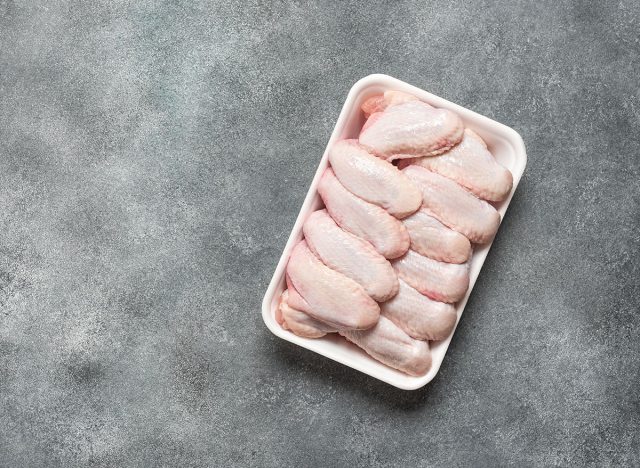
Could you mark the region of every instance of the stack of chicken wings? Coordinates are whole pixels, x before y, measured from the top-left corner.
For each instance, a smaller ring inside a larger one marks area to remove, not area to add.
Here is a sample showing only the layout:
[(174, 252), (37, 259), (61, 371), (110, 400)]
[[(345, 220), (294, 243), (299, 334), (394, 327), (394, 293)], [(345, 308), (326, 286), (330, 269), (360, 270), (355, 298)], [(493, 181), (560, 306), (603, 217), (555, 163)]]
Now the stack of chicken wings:
[(319, 338), (329, 333), (338, 333), (382, 363), (411, 375), (424, 375), (431, 365), (430, 341), (442, 340), (450, 335), (457, 321), (455, 303), (464, 297), (469, 286), (469, 263), (474, 246), (491, 242), (502, 219), (492, 204), (505, 200), (512, 188), (512, 174), (497, 162), (480, 136), (465, 126), (459, 116), (449, 110), (435, 108), (409, 94), (397, 91), (388, 91), (365, 101), (362, 107), (366, 120), (358, 138), (338, 141), (329, 149), (330, 166), (321, 177), (318, 190), (325, 207), (312, 213), (303, 225), (304, 238), (295, 247), (289, 259), (286, 272), (287, 289), (282, 294), (276, 314), (277, 321), (284, 328), (302, 337)]

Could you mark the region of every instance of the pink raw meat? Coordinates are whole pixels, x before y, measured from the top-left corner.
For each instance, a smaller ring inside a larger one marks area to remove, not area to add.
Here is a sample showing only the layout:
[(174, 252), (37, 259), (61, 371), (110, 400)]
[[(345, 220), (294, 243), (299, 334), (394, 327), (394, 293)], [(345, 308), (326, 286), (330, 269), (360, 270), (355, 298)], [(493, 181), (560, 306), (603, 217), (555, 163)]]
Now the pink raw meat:
[(369, 117), (371, 114), (384, 111), (388, 107), (406, 102), (419, 100), (418, 98), (410, 94), (399, 91), (387, 90), (381, 95), (376, 95), (369, 98), (362, 104), (361, 108), (365, 115), (365, 117)]
[(330, 215), (341, 228), (371, 243), (378, 252), (388, 259), (396, 258), (404, 254), (409, 248), (410, 240), (407, 230), (400, 221), (392, 216), (385, 210), (354, 195), (343, 186), (336, 177), (332, 169), (328, 168), (323, 175), (318, 186), (318, 191), (322, 198)]
[(371, 154), (355, 140), (342, 140), (334, 144), (329, 153), (329, 159), (335, 175), (345, 188), (362, 199), (386, 209), (391, 214), (398, 218), (403, 218), (414, 212), (420, 207), (422, 200), (422, 194), (405, 175), (390, 163)]
[(388, 107), (384, 111), (372, 114), (360, 133), (359, 142), (377, 156), (390, 160), (436, 155), (446, 151), (456, 144), (461, 140), (464, 128), (463, 123), (457, 115), (449, 110), (434, 108), (421, 101), (410, 101)]
[(289, 293), (289, 305), (339, 330), (352, 329), (365, 329), (374, 325), (379, 318), (379, 306), (365, 291), (362, 286), (344, 275), (326, 266), (309, 250), (307, 243), (303, 240), (294, 247), (287, 266), (287, 274), (293, 287)]
[(455, 264), (440, 262), (421, 255), (410, 249), (404, 256), (394, 261), (393, 265), (400, 278), (423, 294), (437, 301), (451, 303), (458, 301), (465, 295), (469, 285), (469, 270), (467, 264)]
[(431, 354), (428, 342), (413, 339), (386, 317), (381, 316), (377, 324), (371, 329), (362, 331), (355, 330), (340, 332), (343, 336), (361, 348), (371, 356), (384, 364), (411, 375), (417, 376), (425, 374), (431, 365)]
[(462, 141), (447, 152), (435, 157), (425, 157), (401, 161), (400, 167), (412, 164), (418, 165), (451, 179), (466, 188), (480, 198), (491, 201), (500, 201), (505, 199), (510, 192), (513, 184), (513, 178), (510, 171), (498, 163), (489, 150), (482, 138), (470, 129), (466, 129)]
[(437, 219), (447, 226), (466, 236), (472, 242), (482, 244), (491, 240), (497, 231), (500, 223), (500, 216), (496, 209), (488, 203), (479, 199), (452, 180), (418, 166), (410, 165), (402, 171), (423, 191), (423, 206), (429, 210)]
[(309, 338), (318, 338), (332, 332), (337, 331), (332, 327), (316, 319), (301, 311), (293, 308), (288, 304), (289, 291), (285, 290), (281, 296), (278, 308), (276, 312), (276, 320), (285, 330), (289, 330), (299, 336)]
[(446, 338), (451, 332), (456, 324), (457, 316), (455, 308), (451, 304), (435, 301), (424, 295), (400, 279), (400, 288), (398, 293), (395, 297), (381, 305), (381, 314), (389, 319), (413, 338), (421, 340), (440, 340)]
[(403, 220), (403, 223), (409, 232), (411, 240), (411, 249), (423, 255), (433, 259), (449, 263), (463, 263), (468, 260), (472, 252), (470, 241), (463, 235), (458, 232), (451, 229), (440, 222), (427, 210), (423, 208), (417, 212)]
[(303, 229), (308, 246), (324, 264), (352, 279), (362, 286), (369, 295), (377, 301), (384, 301), (394, 296), (398, 290), (398, 282), (396, 274), (388, 260), (378, 253), (370, 243), (340, 228), (329, 215), (326, 210), (320, 210), (311, 214), (304, 224)]

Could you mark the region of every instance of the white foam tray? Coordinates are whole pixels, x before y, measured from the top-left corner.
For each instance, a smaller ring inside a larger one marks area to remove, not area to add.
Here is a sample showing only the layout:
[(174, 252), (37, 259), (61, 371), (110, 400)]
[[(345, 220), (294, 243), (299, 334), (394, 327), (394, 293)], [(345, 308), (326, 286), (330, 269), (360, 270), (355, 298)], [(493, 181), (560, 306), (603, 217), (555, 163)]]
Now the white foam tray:
[[(497, 160), (513, 173), (513, 188), (507, 199), (496, 206), (503, 218), (525, 168), (527, 159), (523, 140), (515, 130), (486, 117), (387, 75), (375, 74), (359, 80), (350, 90), (291, 233), (262, 302), (262, 316), (269, 330), (279, 337), (346, 365), (401, 389), (414, 390), (424, 386), (435, 377), (444, 358), (455, 329), (447, 339), (431, 343), (433, 364), (427, 374), (418, 377), (410, 376), (383, 365), (337, 334), (328, 335), (320, 339), (306, 339), (282, 329), (275, 320), (275, 313), (280, 295), (285, 288), (285, 271), (288, 259), (294, 246), (303, 237), (302, 226), (308, 215), (324, 205), (316, 189), (322, 174), (328, 166), (328, 150), (335, 141), (347, 138), (357, 138), (365, 119), (360, 109), (361, 104), (370, 96), (392, 89), (410, 93), (435, 107), (446, 108), (455, 112), (463, 119), (465, 126), (474, 130), (482, 137)], [(475, 249), (470, 264), (470, 285), (466, 295), (457, 305), (458, 322), (490, 248), (490, 244)]]

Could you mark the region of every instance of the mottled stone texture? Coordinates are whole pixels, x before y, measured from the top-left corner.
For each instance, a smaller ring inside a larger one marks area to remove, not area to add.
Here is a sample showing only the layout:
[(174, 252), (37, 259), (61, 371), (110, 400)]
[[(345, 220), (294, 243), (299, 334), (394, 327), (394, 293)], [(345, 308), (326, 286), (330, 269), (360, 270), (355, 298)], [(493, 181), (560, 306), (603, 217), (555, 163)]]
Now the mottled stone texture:
[[(0, 0), (0, 466), (546, 466), (557, 465), (632, 466), (640, 464), (640, 136), (640, 3), (630, 0), (617, 2), (523, 1), (212, 2), (190, 1), (93, 2)], [(480, 277), (437, 379), (420, 391), (403, 392), (273, 337), (261, 322), (260, 302), (349, 87), (358, 79), (373, 72), (388, 73), (516, 128), (527, 143), (529, 165)]]

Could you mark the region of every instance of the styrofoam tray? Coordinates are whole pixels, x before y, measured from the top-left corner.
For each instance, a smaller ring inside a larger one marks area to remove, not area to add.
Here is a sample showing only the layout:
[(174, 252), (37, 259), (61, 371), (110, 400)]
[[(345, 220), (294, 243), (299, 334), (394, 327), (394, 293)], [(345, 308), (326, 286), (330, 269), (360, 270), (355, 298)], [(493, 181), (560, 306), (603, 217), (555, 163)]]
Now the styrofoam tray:
[[(437, 342), (431, 342), (432, 356), (432, 366), (426, 375), (417, 377), (407, 375), (388, 367), (369, 357), (366, 353), (337, 334), (331, 334), (319, 339), (306, 339), (282, 329), (275, 320), (275, 313), (280, 295), (285, 288), (285, 270), (291, 251), (297, 242), (303, 238), (302, 227), (307, 215), (324, 206), (316, 188), (321, 176), (328, 165), (328, 150), (335, 141), (347, 138), (357, 138), (365, 119), (360, 109), (361, 104), (369, 97), (389, 89), (398, 90), (413, 94), (434, 107), (446, 108), (455, 112), (463, 119), (465, 126), (474, 130), (482, 137), (497, 160), (513, 173), (513, 188), (506, 200), (495, 206), (503, 217), (524, 171), (527, 159), (523, 140), (516, 131), (493, 120), (387, 75), (375, 74), (359, 80), (350, 90), (303, 204), (263, 300), (262, 315), (267, 328), (279, 337), (358, 370), (401, 389), (410, 390), (418, 389), (432, 380), (438, 372), (454, 332), (455, 328), (447, 339)], [(470, 263), (470, 285), (465, 296), (456, 306), (459, 320), (491, 245), (475, 247)]]

